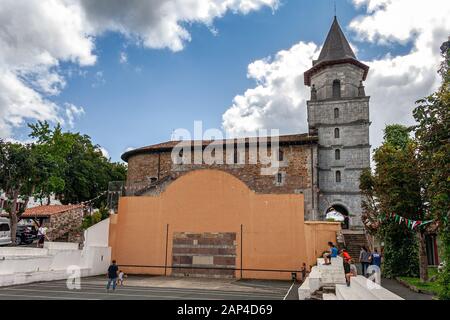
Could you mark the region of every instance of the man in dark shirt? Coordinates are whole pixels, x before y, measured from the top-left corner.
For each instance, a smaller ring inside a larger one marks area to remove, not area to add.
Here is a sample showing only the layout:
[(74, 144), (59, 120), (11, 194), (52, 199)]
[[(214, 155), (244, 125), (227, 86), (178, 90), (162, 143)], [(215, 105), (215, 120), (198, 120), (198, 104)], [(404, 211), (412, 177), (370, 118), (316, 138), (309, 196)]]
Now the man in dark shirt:
[(374, 252), (372, 254), (372, 265), (375, 265), (379, 267), (380, 269), (381, 267), (381, 255), (379, 254), (377, 249), (374, 249)]
[(113, 291), (115, 290), (117, 281), (117, 277), (118, 267), (115, 260), (113, 260), (111, 265), (110, 266), (109, 265), (107, 277), (108, 276), (107, 290), (109, 293), (109, 290), (112, 282), (112, 284)]

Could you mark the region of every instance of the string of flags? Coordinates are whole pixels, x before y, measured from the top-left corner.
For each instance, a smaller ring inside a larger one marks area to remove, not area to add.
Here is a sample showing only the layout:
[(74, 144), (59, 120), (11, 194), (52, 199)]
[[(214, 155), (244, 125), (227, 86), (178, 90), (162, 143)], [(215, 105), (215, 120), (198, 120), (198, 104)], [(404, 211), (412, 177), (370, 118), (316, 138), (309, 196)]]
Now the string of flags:
[(382, 222), (388, 220), (393, 220), (397, 223), (400, 224), (405, 223), (405, 224), (409, 229), (414, 230), (418, 228), (421, 228), (434, 222), (436, 220), (432, 220), (422, 221), (420, 220), (418, 221), (406, 218), (394, 213), (390, 213), (392, 214), (381, 214), (379, 217), (380, 222)]
[(101, 197), (107, 193), (107, 191), (105, 191), (101, 193), (96, 197), (92, 199), (87, 201), (81, 202), (81, 205), (85, 205), (90, 204)]

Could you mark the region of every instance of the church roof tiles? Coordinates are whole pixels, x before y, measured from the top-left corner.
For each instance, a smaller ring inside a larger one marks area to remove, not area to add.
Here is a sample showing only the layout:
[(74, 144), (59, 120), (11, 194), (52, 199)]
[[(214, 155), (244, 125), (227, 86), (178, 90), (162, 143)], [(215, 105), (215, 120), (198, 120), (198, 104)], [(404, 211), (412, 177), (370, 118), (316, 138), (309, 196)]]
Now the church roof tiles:
[[(148, 146), (132, 150), (126, 152), (121, 156), (122, 160), (127, 162), (130, 157), (134, 155), (145, 153), (159, 152), (170, 151), (176, 146), (182, 142), (180, 141), (169, 141), (162, 143)], [(279, 137), (279, 142), (281, 145), (292, 144), (302, 144), (317, 143), (319, 137), (315, 136), (311, 136), (307, 134), (296, 134), (292, 135), (285, 135)], [(240, 142), (239, 140), (235, 139), (229, 139), (227, 140), (219, 140), (213, 141), (209, 140), (197, 141), (185, 141), (193, 146), (195, 142), (200, 142), (204, 148), (212, 144), (223, 143), (223, 145), (227, 145)], [(253, 142), (250, 137), (245, 138), (245, 143)], [(270, 137), (264, 137), (269, 142), (270, 144)]]
[(315, 62), (318, 63), (325, 61), (331, 61), (345, 59), (357, 59), (340, 26), (336, 17), (335, 17), (332, 25), (323, 47), (320, 54), (319, 59)]

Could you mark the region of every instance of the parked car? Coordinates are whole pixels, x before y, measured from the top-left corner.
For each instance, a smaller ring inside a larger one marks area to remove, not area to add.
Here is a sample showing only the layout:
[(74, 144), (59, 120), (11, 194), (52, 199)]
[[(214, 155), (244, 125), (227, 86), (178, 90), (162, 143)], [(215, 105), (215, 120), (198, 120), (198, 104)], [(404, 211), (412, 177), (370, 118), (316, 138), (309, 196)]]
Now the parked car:
[(35, 226), (31, 225), (18, 225), (16, 235), (16, 245), (25, 244), (29, 244), (33, 243), (34, 240), (37, 240), (37, 237), (38, 231)]
[(11, 244), (11, 238), (10, 223), (9, 219), (0, 217), (0, 245), (6, 245)]

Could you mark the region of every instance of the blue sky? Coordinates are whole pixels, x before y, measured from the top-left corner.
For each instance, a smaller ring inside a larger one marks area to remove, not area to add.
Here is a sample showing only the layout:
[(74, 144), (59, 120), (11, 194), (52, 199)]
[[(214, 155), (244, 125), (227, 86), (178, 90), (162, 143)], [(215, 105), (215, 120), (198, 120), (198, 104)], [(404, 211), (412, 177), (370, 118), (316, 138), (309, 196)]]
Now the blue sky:
[[(70, 103), (83, 108), (84, 114), (76, 118), (73, 128), (66, 124), (66, 129), (90, 135), (93, 141), (106, 149), (114, 162), (119, 160), (126, 148), (143, 146), (169, 140), (174, 129), (181, 128), (193, 129), (194, 120), (202, 120), (205, 128), (222, 128), (223, 114), (232, 106), (235, 96), (244, 94), (247, 89), (257, 86), (254, 79), (247, 78), (247, 69), (253, 61), (276, 55), (280, 50), (288, 50), (299, 42), (313, 42), (319, 46), (323, 43), (332, 22), (333, 14), (333, 0), (283, 0), (275, 11), (266, 6), (247, 14), (227, 12), (224, 16), (214, 20), (213, 26), (217, 34), (203, 23), (188, 24), (180, 22), (189, 32), (192, 40), (186, 43), (183, 50), (176, 52), (167, 49), (155, 49), (139, 44), (119, 32), (107, 31), (95, 36), (95, 48), (93, 52), (97, 57), (96, 63), (89, 66), (84, 66), (60, 59), (57, 72), (65, 78), (66, 86), (56, 95), (47, 95), (45, 99), (58, 105)], [(380, 60), (388, 53), (392, 56), (404, 56), (410, 53), (414, 45), (415, 37), (382, 43), (362, 38), (349, 24), (358, 16), (368, 15), (367, 6), (356, 8), (354, 1), (338, 1), (338, 19), (350, 41), (358, 47), (358, 58), (363, 61)], [(25, 141), (28, 131), (23, 124), (12, 129), (12, 136), (16, 139)], [(127, 63), (121, 63), (119, 58), (122, 52), (127, 55)], [(296, 131), (292, 126), (288, 132)], [(298, 132), (304, 132), (300, 126)]]

